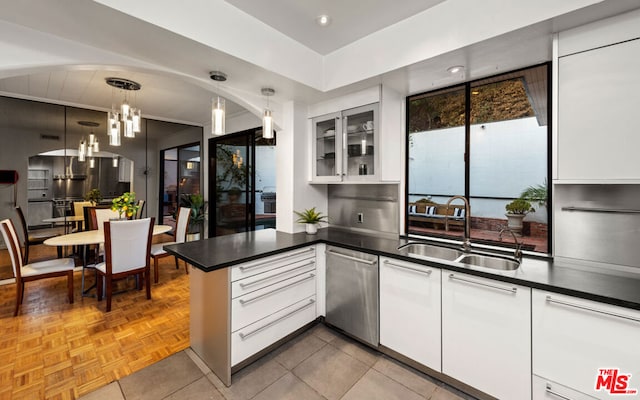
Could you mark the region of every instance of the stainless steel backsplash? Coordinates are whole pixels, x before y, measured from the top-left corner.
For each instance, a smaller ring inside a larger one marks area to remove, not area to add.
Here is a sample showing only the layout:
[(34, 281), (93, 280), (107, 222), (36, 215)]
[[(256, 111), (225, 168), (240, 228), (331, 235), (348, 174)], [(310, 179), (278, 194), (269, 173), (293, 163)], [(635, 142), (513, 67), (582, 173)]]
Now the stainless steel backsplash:
[[(371, 232), (388, 234), (390, 236), (397, 236), (399, 232), (399, 188), (397, 184), (357, 184), (352, 185), (329, 185), (328, 196), (328, 212), (330, 226), (360, 231), (364, 233)], [(362, 221), (359, 223), (358, 214), (362, 214)]]
[(634, 212), (640, 210), (640, 185), (556, 185), (554, 199), (555, 256), (588, 261), (640, 268), (640, 212)]

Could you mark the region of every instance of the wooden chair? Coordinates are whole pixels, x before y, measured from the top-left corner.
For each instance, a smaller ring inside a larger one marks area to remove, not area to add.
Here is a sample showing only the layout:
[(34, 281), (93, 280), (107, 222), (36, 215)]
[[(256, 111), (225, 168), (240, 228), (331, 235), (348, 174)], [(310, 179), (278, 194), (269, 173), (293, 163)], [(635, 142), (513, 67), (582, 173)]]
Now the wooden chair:
[[(170, 242), (158, 243), (152, 245), (151, 250), (151, 256), (154, 262), (154, 283), (158, 283), (159, 279), (158, 264), (159, 259), (171, 255), (162, 248), (165, 245), (185, 242), (187, 230), (190, 218), (191, 209), (186, 207), (181, 207), (179, 210), (176, 221), (176, 227), (174, 231), (174, 241)], [(174, 256), (177, 270), (179, 267), (178, 258)], [(188, 269), (186, 261), (185, 264), (185, 270), (188, 275)]]
[(145, 200), (139, 200), (137, 204), (138, 205), (138, 209), (135, 216), (135, 219), (141, 219), (143, 215), (143, 212), (145, 204)]
[[(24, 240), (24, 249), (25, 247), (23, 263), (28, 265), (29, 255), (29, 245), (40, 245), (46, 240), (52, 237), (58, 236), (64, 233), (62, 230), (54, 228), (52, 229), (46, 229), (31, 231), (29, 232), (24, 214), (20, 206), (16, 206), (16, 211), (19, 217), (23, 232)], [(62, 257), (62, 247), (57, 247), (58, 258)]]
[(138, 283), (144, 278), (147, 299), (151, 299), (150, 281), (150, 253), (154, 222), (155, 218), (147, 218), (138, 220), (108, 221), (104, 223), (105, 245), (105, 262), (95, 265), (99, 280), (97, 284), (97, 293), (98, 301), (102, 301), (103, 293), (103, 285), (101, 281), (104, 281), (104, 288), (107, 300), (106, 311), (111, 311), (111, 307), (113, 291), (113, 280), (136, 275)]
[[(84, 208), (87, 207), (94, 205), (89, 201), (76, 201), (78, 202), (73, 202), (73, 206), (74, 216), (84, 216)], [(87, 228), (83, 227), (83, 223), (77, 223), (76, 227), (73, 230), (73, 232), (81, 231), (86, 229)], [(84, 225), (85, 227), (86, 225), (86, 220), (85, 218)]]
[(16, 304), (14, 316), (18, 314), (19, 308), (23, 301), (24, 295), (24, 286), (25, 282), (54, 277), (67, 277), (68, 296), (70, 304), (74, 302), (73, 295), (73, 278), (74, 262), (72, 258), (61, 259), (61, 258), (31, 263), (27, 264), (23, 263), (23, 258), (19, 242), (15, 227), (10, 219), (0, 220), (0, 228), (4, 241), (7, 246), (11, 260), (17, 288), (16, 293)]

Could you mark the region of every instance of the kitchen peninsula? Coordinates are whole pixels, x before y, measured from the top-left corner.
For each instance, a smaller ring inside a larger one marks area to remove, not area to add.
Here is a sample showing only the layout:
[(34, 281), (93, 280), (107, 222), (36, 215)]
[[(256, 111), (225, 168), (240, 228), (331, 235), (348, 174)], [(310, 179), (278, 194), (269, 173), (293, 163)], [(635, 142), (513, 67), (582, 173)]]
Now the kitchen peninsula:
[[(475, 291), (475, 285), (497, 286), (507, 301), (517, 289), (527, 305), (517, 324), (523, 324), (528, 337), (517, 337), (517, 345), (527, 351), (523, 358), (500, 366), (511, 379), (499, 378), (501, 387), (491, 385), (481, 370), (476, 377), (458, 373), (451, 352), (446, 352), (446, 336), (425, 339), (442, 346), (443, 360), (431, 365), (393, 347), (389, 334), (400, 328), (386, 325), (381, 317), (379, 350), (480, 397), (492, 396), (502, 398), (509, 395), (533, 392), (533, 399), (542, 398), (535, 393), (547, 390), (546, 382), (558, 382), (567, 394), (574, 390), (594, 396), (591, 367), (606, 361), (624, 367), (632, 363), (627, 372), (640, 377), (636, 361), (640, 355), (629, 339), (640, 335), (640, 278), (592, 272), (542, 258), (525, 258), (519, 268), (513, 271), (500, 271), (426, 257), (416, 257), (396, 248), (408, 242), (407, 238), (391, 239), (326, 228), (313, 235), (302, 233), (290, 234), (269, 229), (165, 246), (167, 251), (191, 264), (190, 282), (191, 294), (191, 346), (225, 384), (231, 385), (231, 375), (325, 315), (325, 245), (370, 253), (378, 257), (382, 269), (390, 262), (409, 265), (412, 270), (427, 268), (442, 284), (442, 310), (448, 300), (444, 284), (458, 279)], [(501, 338), (491, 338), (476, 330), (473, 335), (464, 334), (465, 341), (479, 348), (498, 349), (506, 345)], [(485, 322), (508, 333), (510, 315), (504, 315), (492, 308)], [(584, 349), (598, 334), (617, 338), (601, 350)], [(562, 355), (562, 362), (552, 351), (563, 347), (578, 359)], [(504, 388), (504, 381), (526, 381), (525, 387)], [(445, 328), (454, 324), (443, 314), (441, 324)], [(381, 288), (380, 302), (385, 305), (387, 295)], [(497, 314), (501, 320), (489, 322), (490, 314)], [(475, 358), (473, 354), (459, 354), (468, 361)], [(492, 353), (492, 358), (501, 359), (502, 355)], [(493, 340), (499, 343), (486, 343), (482, 340)], [(489, 369), (496, 376), (493, 363)], [(513, 367), (520, 362), (522, 370)], [(582, 325), (593, 328), (580, 330)], [(414, 340), (426, 341), (423, 336)], [(380, 286), (387, 284), (381, 278)]]

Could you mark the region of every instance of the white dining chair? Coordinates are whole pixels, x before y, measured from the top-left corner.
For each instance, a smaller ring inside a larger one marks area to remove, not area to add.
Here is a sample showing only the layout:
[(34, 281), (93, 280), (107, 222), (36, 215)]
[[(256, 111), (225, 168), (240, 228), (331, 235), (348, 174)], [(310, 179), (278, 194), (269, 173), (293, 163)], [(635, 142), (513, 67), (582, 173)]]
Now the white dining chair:
[(24, 264), (22, 252), (14, 224), (8, 219), (0, 221), (0, 228), (4, 241), (7, 246), (11, 260), (17, 288), (16, 293), (16, 304), (14, 314), (16, 316), (23, 301), (24, 296), (25, 282), (56, 277), (67, 277), (68, 298), (70, 303), (74, 303), (73, 294), (73, 272), (75, 264), (72, 258), (61, 258)]
[[(159, 279), (158, 262), (160, 258), (171, 256), (162, 248), (165, 245), (185, 242), (188, 226), (189, 225), (191, 209), (186, 207), (181, 207), (179, 210), (176, 221), (176, 227), (174, 231), (174, 241), (153, 244), (151, 248), (151, 256), (154, 262), (154, 283), (158, 283)], [(179, 268), (178, 258), (174, 256), (175, 260), (176, 269)], [(185, 271), (188, 275), (188, 268), (185, 261)]]
[(138, 285), (143, 281), (146, 288), (146, 298), (151, 300), (150, 281), (150, 255), (151, 243), (155, 218), (147, 218), (136, 220), (108, 221), (104, 223), (105, 247), (105, 261), (95, 266), (98, 275), (97, 290), (98, 301), (102, 300), (104, 290), (107, 302), (106, 311), (111, 311), (113, 291), (113, 281), (130, 276), (137, 276)]

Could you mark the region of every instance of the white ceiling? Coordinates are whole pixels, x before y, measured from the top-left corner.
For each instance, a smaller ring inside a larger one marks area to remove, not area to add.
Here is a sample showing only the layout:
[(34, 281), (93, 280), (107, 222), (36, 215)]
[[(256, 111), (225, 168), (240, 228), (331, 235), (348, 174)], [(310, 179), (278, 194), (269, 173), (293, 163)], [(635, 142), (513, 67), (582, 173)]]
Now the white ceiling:
[[(326, 92), (285, 71), (306, 70), (305, 60), (299, 57), (287, 60), (288, 54), (305, 54), (322, 66), (322, 53), (336, 49), (332, 55), (407, 21), (460, 0), (434, 1), (352, 0), (348, 1), (288, 0), (257, 1), (243, 0), (210, 0), (193, 3), (202, 6), (215, 6), (220, 12), (213, 27), (205, 22), (214, 14), (196, 15), (195, 10), (167, 0), (133, 2), (126, 0), (21, 0), (0, 0), (0, 49), (8, 49), (34, 62), (7, 68), (8, 63), (0, 62), (0, 94), (108, 111), (114, 99), (119, 103), (122, 95), (104, 83), (104, 78), (114, 76), (133, 80), (143, 84), (136, 100), (145, 117), (204, 126), (209, 123), (211, 98), (220, 92), (226, 99), (228, 116), (248, 111), (257, 116), (266, 103), (259, 90), (268, 85), (277, 91), (270, 100), (274, 108), (290, 100), (311, 104), (383, 83), (405, 95), (446, 86), (465, 80), (483, 77), (550, 60), (552, 34), (557, 31), (640, 7), (640, 0), (609, 0), (502, 34), (413, 63), (403, 65), (383, 73), (357, 79)], [(223, 48), (225, 43), (243, 44), (261, 41), (254, 32), (265, 32), (278, 40), (258, 52), (253, 46), (240, 49)], [(318, 27), (310, 19), (323, 7), (335, 18), (328, 30), (318, 35)], [(172, 7), (182, 13), (173, 19), (179, 25), (163, 27), (156, 13)], [(221, 28), (228, 13), (244, 14), (243, 26)], [(463, 28), (452, 20), (450, 32), (444, 31), (433, 43), (446, 42)], [(209, 70), (225, 71), (230, 79), (219, 85), (209, 79)], [(465, 73), (452, 76), (446, 72), (447, 66), (465, 64)], [(496, 16), (470, 15), (468, 21), (492, 21)], [(212, 33), (201, 29), (213, 29), (214, 38), (223, 44), (215, 46), (206, 41)], [(254, 55), (273, 64), (255, 63)], [(385, 58), (386, 54), (367, 54), (374, 59)], [(296, 52), (288, 53), (292, 43), (297, 43)], [(132, 15), (116, 10), (128, 7)]]
[[(225, 0), (232, 5), (281, 32), (300, 43), (320, 54), (325, 55), (355, 41), (428, 9), (446, 0), (384, 0), (274, 0), (266, 1), (244, 0)], [(330, 23), (327, 27), (322, 27), (316, 23), (316, 18), (321, 15), (329, 15)]]

